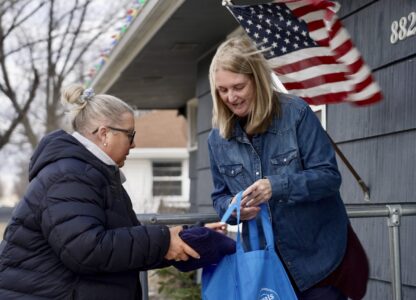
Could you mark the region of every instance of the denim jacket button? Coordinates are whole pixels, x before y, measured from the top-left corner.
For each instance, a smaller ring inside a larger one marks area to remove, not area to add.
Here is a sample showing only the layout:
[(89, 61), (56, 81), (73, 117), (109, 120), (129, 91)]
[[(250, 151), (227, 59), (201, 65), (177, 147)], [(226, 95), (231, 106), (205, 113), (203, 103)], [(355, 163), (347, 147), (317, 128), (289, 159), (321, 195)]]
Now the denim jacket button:
[(257, 177), (259, 174), (259, 172), (256, 172)]

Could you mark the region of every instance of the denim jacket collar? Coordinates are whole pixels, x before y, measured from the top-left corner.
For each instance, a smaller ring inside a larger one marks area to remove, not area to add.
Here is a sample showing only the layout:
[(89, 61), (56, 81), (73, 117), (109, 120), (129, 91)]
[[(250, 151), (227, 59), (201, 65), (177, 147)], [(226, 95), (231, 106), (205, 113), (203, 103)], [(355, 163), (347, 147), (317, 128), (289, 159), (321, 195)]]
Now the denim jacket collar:
[[(250, 142), (244, 130), (241, 126), (240, 122), (236, 121), (234, 123), (234, 127), (233, 132), (231, 136), (228, 140), (230, 140), (234, 138), (238, 141), (244, 143), (248, 143)], [(277, 134), (278, 130), (278, 118), (274, 118), (271, 125), (267, 128), (266, 132), (272, 133), (273, 134)]]

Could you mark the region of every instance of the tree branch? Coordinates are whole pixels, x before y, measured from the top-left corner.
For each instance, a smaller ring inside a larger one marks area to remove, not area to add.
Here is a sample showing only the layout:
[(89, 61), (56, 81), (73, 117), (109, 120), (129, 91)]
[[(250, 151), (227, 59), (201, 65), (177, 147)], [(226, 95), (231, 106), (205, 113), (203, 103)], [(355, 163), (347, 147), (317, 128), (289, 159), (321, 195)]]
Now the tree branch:
[[(26, 115), (29, 109), (31, 104), (35, 98), (36, 91), (40, 82), (39, 77), (38, 71), (34, 68), (34, 77), (30, 91), (29, 96), (22, 109), (20, 109), (20, 108), (15, 101), (12, 101), (16, 110), (19, 114), (14, 119), (8, 128), (3, 135), (0, 136), (0, 149), (6, 144), (8, 143), (12, 134), (16, 128), (17, 126), (23, 119)], [(4, 92), (6, 91), (1, 90)]]
[(81, 13), (81, 17), (79, 21), (78, 25), (76, 29), (73, 37), (71, 43), (70, 47), (65, 59), (64, 64), (60, 73), (60, 77), (61, 75), (66, 73), (65, 71), (66, 67), (68, 64), (74, 48), (77, 39), (80, 31), (84, 22), (88, 6), (91, 2), (92, 1), (88, 0), (84, 5)]
[(18, 20), (19, 15), (30, 2), (31, 1), (29, 1), (21, 7), (20, 8), (17, 12), (15, 18), (14, 17), (12, 23), (10, 26), (8, 30), (6, 30), (3, 38), (6, 38), (11, 32), (22, 24), (28, 19), (31, 17), (47, 3), (47, 0), (43, 1), (35, 8), (31, 11), (27, 13), (27, 15)]

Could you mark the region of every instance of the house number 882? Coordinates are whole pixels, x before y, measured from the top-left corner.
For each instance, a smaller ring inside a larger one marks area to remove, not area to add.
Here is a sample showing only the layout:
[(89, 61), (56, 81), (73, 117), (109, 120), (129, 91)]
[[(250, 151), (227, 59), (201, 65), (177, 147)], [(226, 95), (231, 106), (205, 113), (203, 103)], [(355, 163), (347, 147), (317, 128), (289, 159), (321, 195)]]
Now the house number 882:
[(391, 25), (391, 31), (390, 42), (393, 44), (397, 43), (400, 39), (400, 41), (405, 39), (416, 34), (416, 12), (411, 12), (406, 19), (406, 17), (401, 17), (399, 21), (393, 21)]

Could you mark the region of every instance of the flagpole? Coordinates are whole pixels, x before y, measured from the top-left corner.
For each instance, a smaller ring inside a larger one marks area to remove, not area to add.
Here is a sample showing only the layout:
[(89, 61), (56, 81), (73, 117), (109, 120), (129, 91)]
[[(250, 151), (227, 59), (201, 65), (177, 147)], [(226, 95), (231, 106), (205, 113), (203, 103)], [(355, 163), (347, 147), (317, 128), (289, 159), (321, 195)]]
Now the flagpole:
[(230, 0), (222, 0), (222, 6), (226, 6), (233, 5), (232, 1)]
[(347, 167), (357, 181), (361, 188), (364, 194), (364, 200), (366, 201), (370, 201), (370, 192), (368, 187), (366, 184), (355, 170), (354, 168), (342, 152), (337, 145), (333, 140), (327, 132), (327, 135), (331, 142), (335, 150), (335, 151), (340, 158)]

